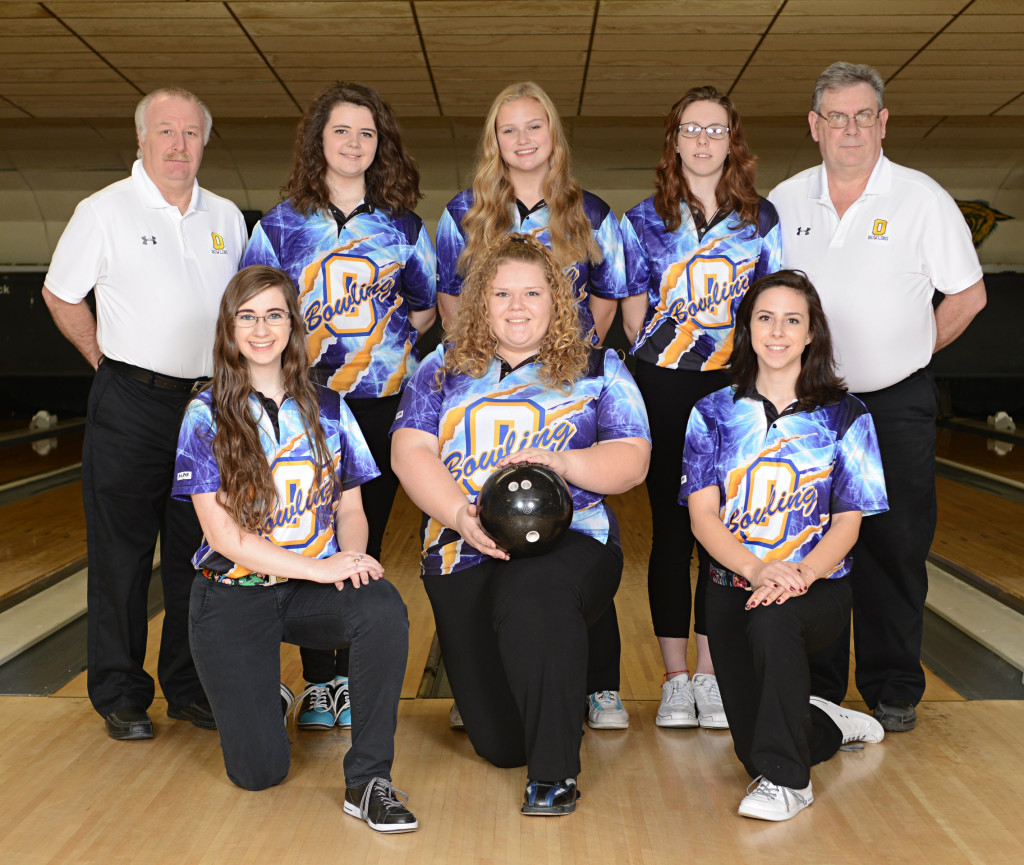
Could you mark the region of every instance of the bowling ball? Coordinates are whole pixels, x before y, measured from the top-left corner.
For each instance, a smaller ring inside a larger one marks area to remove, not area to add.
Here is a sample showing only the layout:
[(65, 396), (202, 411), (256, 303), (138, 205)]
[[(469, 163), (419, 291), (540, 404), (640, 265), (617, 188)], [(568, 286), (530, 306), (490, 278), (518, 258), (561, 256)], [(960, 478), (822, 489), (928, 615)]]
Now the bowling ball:
[(490, 475), (484, 484), (477, 500), (478, 516), (485, 531), (512, 557), (526, 557), (540, 554), (552, 549), (568, 530), (573, 516), (573, 506), (570, 492), (564, 480), (557, 474), (544, 466), (526, 463), (517, 463), (502, 468)]

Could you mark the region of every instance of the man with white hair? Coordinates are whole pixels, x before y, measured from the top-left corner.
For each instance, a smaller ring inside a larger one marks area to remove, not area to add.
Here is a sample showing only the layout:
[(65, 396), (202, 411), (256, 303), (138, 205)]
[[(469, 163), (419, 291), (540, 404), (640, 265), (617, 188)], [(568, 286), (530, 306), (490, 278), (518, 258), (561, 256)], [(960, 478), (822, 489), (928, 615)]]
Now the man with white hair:
[[(248, 232), (236, 205), (199, 187), (196, 177), (212, 127), (210, 112), (192, 93), (179, 88), (162, 88), (142, 98), (135, 115), (139, 151), (130, 176), (81, 201), (56, 247), (42, 293), (58, 328), (97, 371), (89, 397), (82, 461), (82, 482), (88, 546), (88, 687), (90, 699), (114, 740), (152, 738), (153, 723), (147, 711), (154, 697), (154, 681), (143, 668), (147, 638), (147, 597), (157, 535), (161, 542), (161, 570), (165, 611), (157, 673), (171, 716), (211, 730), (216, 725), (190, 654), (187, 631), (189, 594), (194, 573), (190, 560), (202, 538), (192, 505), (170, 500), (178, 427), (195, 388), (212, 372), (212, 352), (219, 301), (243, 254)], [(96, 319), (84, 300), (94, 290)]]
[[(830, 324), (840, 375), (871, 412), (878, 435), (890, 510), (864, 520), (853, 553), (853, 620), (857, 688), (886, 731), (907, 731), (917, 723), (915, 706), (924, 694), (925, 679), (920, 660), (927, 578), (925, 563), (936, 526), (935, 457), (936, 389), (926, 367), (933, 353), (954, 341), (986, 303), (981, 267), (966, 223), (952, 198), (929, 176), (890, 162), (881, 151), (888, 118), (881, 75), (869, 66), (836, 62), (818, 77), (808, 118), (812, 136), (818, 144), (824, 162), (781, 183), (768, 196), (779, 212), (783, 242), (783, 267), (805, 270), (818, 291)], [(849, 629), (833, 646), (812, 658), (812, 693), (838, 703), (846, 696), (849, 663)], [(936, 290), (945, 297), (933, 310), (932, 298)]]

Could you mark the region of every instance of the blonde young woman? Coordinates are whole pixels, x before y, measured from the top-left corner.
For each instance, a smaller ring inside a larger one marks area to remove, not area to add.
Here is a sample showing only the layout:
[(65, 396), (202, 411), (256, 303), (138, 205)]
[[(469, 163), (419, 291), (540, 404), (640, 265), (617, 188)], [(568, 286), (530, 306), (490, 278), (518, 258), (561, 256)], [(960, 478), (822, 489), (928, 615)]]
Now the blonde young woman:
[[(604, 201), (581, 188), (572, 176), (570, 152), (557, 110), (544, 90), (531, 81), (508, 85), (495, 99), (485, 120), (471, 189), (463, 190), (449, 202), (439, 222), (436, 235), (438, 262), (438, 307), (447, 328), (453, 327), (464, 278), (483, 252), (510, 232), (530, 234), (550, 249), (572, 285), (582, 332), (595, 345), (600, 345), (612, 321), (619, 299), (627, 295), (620, 228), (612, 211)], [(628, 716), (618, 695), (620, 643), (614, 605), (591, 632), (592, 648), (588, 681), (589, 724), (594, 728), (619, 729), (628, 727)]]

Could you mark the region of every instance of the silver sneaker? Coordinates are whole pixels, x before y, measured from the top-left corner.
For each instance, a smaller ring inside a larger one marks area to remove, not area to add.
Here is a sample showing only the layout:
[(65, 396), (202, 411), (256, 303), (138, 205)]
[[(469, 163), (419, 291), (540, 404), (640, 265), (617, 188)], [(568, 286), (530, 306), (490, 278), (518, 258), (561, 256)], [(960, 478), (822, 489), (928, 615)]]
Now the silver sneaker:
[(693, 728), (698, 726), (698, 722), (692, 683), (687, 673), (683, 673), (678, 676), (665, 682), (662, 686), (661, 701), (655, 721), (657, 726), (672, 728)]
[(771, 821), (782, 821), (790, 819), (802, 810), (813, 803), (813, 794), (811, 784), (801, 790), (776, 785), (763, 776), (759, 776), (747, 788), (747, 794), (740, 803), (738, 813), (742, 816)]
[(588, 725), (595, 729), (627, 729), (629, 725), (629, 716), (621, 701), (618, 691), (603, 690), (591, 694), (587, 696), (588, 718)]
[(692, 687), (697, 713), (699, 726), (703, 728), (720, 729), (727, 729), (729, 725), (724, 708), (716, 676), (712, 674), (695, 674), (692, 680)]
[(882, 725), (873, 717), (867, 714), (848, 709), (820, 697), (810, 696), (810, 703), (825, 712), (842, 732), (842, 743), (863, 742), (875, 744), (879, 743), (884, 739), (885, 731)]

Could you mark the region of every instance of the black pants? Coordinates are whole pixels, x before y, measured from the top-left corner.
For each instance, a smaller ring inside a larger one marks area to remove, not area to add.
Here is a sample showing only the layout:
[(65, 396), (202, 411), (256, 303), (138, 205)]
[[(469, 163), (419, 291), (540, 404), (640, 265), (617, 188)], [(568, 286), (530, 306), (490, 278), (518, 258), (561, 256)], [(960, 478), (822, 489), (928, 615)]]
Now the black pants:
[(751, 595), (745, 590), (709, 582), (707, 593), (707, 618), (710, 649), (737, 756), (751, 777), (762, 775), (775, 784), (802, 790), (809, 783), (811, 766), (829, 759), (842, 743), (842, 733), (826, 713), (808, 703), (812, 692), (807, 654), (828, 644), (849, 620), (851, 590), (848, 578), (816, 581), (804, 596), (747, 611), (745, 605)]
[(227, 776), (244, 789), (259, 790), (284, 781), (290, 765), (289, 745), (281, 710), (280, 687), (280, 642), (301, 643), (321, 649), (352, 643), (351, 692), (353, 696), (351, 745), (344, 758), (345, 784), (356, 787), (375, 777), (390, 779), (399, 699), (408, 652), (408, 623), (405, 606), (395, 588), (383, 578), (356, 589), (350, 585), (340, 592), (334, 586), (294, 580), (268, 587), (225, 585), (196, 575), (191, 590), (190, 634), (197, 665), (216, 717)]
[[(935, 424), (937, 397), (933, 379), (921, 370), (901, 382), (880, 391), (857, 394), (870, 410), (878, 436), (890, 511), (864, 519), (853, 553), (853, 632), (855, 648), (857, 686), (866, 703), (873, 708), (880, 700), (901, 699), (916, 705), (924, 693), (925, 677), (920, 661), (927, 582), (926, 559), (933, 539), (937, 516), (935, 481)], [(837, 703), (845, 697), (848, 685), (850, 632), (849, 625), (833, 644), (812, 659), (812, 679), (816, 693)]]
[(692, 408), (699, 399), (729, 384), (728, 376), (721, 371), (705, 372), (667, 369), (642, 361), (636, 361), (635, 378), (644, 400), (651, 428), (652, 445), (651, 460), (646, 482), (652, 517), (652, 542), (648, 573), (648, 592), (654, 631), (658, 637), (685, 639), (689, 637), (691, 601), (694, 613), (694, 631), (699, 634), (706, 634), (703, 597), (708, 579), (709, 558), (698, 543), (699, 567), (695, 598), (691, 598), (690, 562), (695, 543), (688, 509), (678, 503), (683, 467), (683, 454), (686, 428)]
[(448, 677), (469, 737), (477, 753), (500, 768), (527, 765), (530, 779), (550, 781), (577, 776), (581, 768), (579, 755), (585, 708), (588, 645), (587, 628), (611, 603), (622, 574), (622, 550), (571, 530), (553, 551), (540, 556), (504, 561), (495, 559), (453, 574), (423, 577), (432, 607)]
[[(363, 508), (367, 519), (369, 532), (366, 553), (380, 561), (383, 538), (399, 482), (391, 467), (389, 432), (400, 401), (400, 395), (376, 399), (346, 399), (381, 473), (378, 477), (360, 486)], [(303, 646), (300, 653), (305, 681), (313, 683), (330, 682), (336, 675), (349, 676), (349, 651), (347, 647), (335, 651), (319, 651)]]
[(166, 699), (174, 705), (186, 705), (204, 694), (188, 647), (187, 620), (190, 588), (195, 571), (190, 562), (203, 537), (192, 504), (170, 499), (179, 425), (192, 394), (158, 388), (123, 376), (101, 362), (90, 392), (82, 457), (82, 485), (88, 549), (88, 691), (93, 706), (101, 716), (129, 706), (147, 708), (154, 698), (154, 680), (143, 668), (148, 632), (147, 599), (157, 535), (161, 543), (161, 571), (165, 610), (158, 662), (158, 677)]

